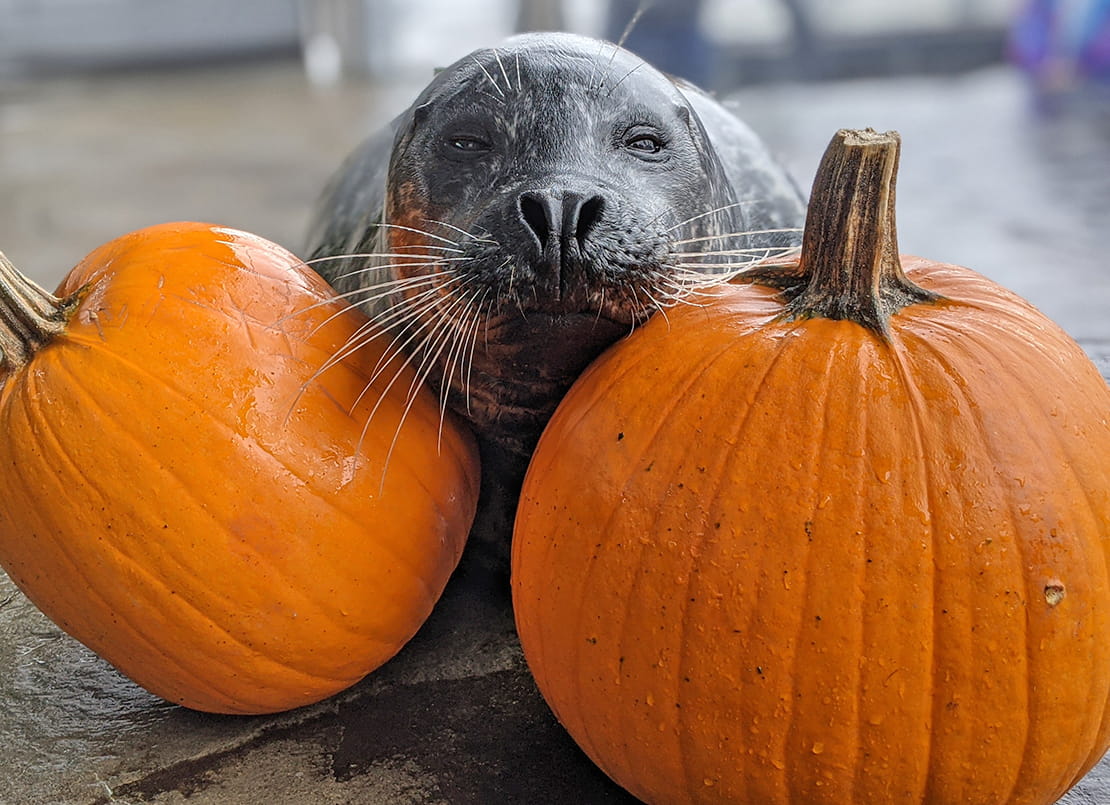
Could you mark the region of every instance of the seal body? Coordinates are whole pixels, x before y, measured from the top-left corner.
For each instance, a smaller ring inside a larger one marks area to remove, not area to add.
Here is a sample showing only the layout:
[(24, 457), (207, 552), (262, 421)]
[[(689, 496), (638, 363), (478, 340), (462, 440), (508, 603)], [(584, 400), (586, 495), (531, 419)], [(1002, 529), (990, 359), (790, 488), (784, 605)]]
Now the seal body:
[(312, 223), (306, 253), (323, 276), (394, 334), (396, 344), (447, 403), (472, 423), (483, 446), (486, 486), (512, 499), (542, 428), (570, 384), (601, 351), (650, 316), (694, 294), (708, 274), (729, 271), (798, 241), (805, 207), (795, 184), (746, 125), (696, 87), (670, 79), (631, 53), (606, 42), (565, 34), (529, 34), (469, 55), (439, 73), (408, 110), (354, 151), (326, 188)]

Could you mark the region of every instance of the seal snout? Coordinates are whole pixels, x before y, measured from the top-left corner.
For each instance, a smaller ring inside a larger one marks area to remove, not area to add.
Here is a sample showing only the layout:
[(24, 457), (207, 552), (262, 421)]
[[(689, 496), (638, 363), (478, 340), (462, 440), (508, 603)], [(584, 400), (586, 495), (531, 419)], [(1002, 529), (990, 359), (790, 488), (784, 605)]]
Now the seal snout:
[(601, 219), (605, 201), (601, 194), (576, 189), (555, 188), (522, 192), (518, 199), (520, 217), (538, 250), (539, 258), (537, 265), (545, 268), (553, 275), (548, 278), (563, 283), (568, 265), (581, 262), (586, 251), (586, 241)]

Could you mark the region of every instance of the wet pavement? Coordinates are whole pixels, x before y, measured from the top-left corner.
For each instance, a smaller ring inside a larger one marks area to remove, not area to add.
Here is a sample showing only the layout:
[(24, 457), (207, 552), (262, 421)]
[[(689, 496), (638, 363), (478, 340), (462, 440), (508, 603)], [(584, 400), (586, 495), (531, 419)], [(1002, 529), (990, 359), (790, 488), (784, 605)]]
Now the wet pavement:
[[(0, 573), (0, 803), (359, 803), (625, 802), (629, 799), (590, 765), (550, 716), (524, 668), (506, 601), (473, 579), (456, 578), (425, 628), (397, 658), (356, 687), (324, 703), (273, 717), (242, 718), (205, 715), (170, 706), (138, 689), (39, 615)], [(311, 92), (294, 63), (156, 75), (108, 76), (0, 84), (0, 249), (35, 279), (50, 287), (91, 248), (126, 231), (165, 220), (200, 219), (245, 228), (296, 249), (316, 191), (359, 137), (406, 104), (416, 87), (350, 86)], [(838, 127), (898, 128), (904, 141), (898, 205), (902, 250), (969, 265), (1026, 296), (1076, 337), (1104, 372), (1110, 376), (1110, 281), (1104, 240), (1110, 232), (1110, 106), (1069, 98), (1054, 115), (1037, 114), (1019, 77), (1000, 67), (958, 77), (757, 88), (736, 96), (743, 114), (807, 184), (826, 142)], [(1110, 763), (1103, 762), (1064, 801), (1072, 805), (1110, 803)]]

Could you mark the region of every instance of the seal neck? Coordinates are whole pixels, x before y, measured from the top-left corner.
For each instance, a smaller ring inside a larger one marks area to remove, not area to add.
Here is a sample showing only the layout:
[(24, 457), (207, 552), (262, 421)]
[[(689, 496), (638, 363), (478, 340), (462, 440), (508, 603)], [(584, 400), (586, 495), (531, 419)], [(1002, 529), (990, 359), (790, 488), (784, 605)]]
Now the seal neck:
[(887, 338), (890, 318), (908, 305), (939, 300), (939, 296), (914, 284), (905, 276), (899, 257), (895, 216), (895, 190), (901, 140), (897, 132), (880, 133), (868, 130), (838, 130), (826, 150), (817, 171), (807, 211), (801, 254), (796, 266), (771, 265), (755, 269), (746, 279), (779, 288), (786, 299), (786, 315), (791, 319), (821, 318), (851, 320)]

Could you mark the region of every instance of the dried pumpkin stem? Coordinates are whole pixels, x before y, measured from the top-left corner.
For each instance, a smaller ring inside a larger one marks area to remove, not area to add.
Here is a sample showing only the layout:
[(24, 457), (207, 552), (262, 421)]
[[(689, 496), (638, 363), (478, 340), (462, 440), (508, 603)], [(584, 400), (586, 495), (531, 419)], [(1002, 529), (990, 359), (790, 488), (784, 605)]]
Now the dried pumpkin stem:
[(895, 221), (895, 188), (901, 141), (897, 132), (880, 133), (868, 130), (839, 130), (831, 141), (819, 165), (808, 206), (801, 257), (796, 271), (776, 273), (773, 267), (753, 277), (755, 281), (780, 287), (787, 299), (787, 314), (794, 318), (848, 319), (885, 336), (889, 331), (889, 318), (906, 306), (939, 298), (908, 280), (900, 264)]
[(7, 374), (25, 365), (39, 348), (47, 343), (64, 329), (68, 311), (64, 302), (40, 287), (24, 275), (0, 251), (0, 370)]

